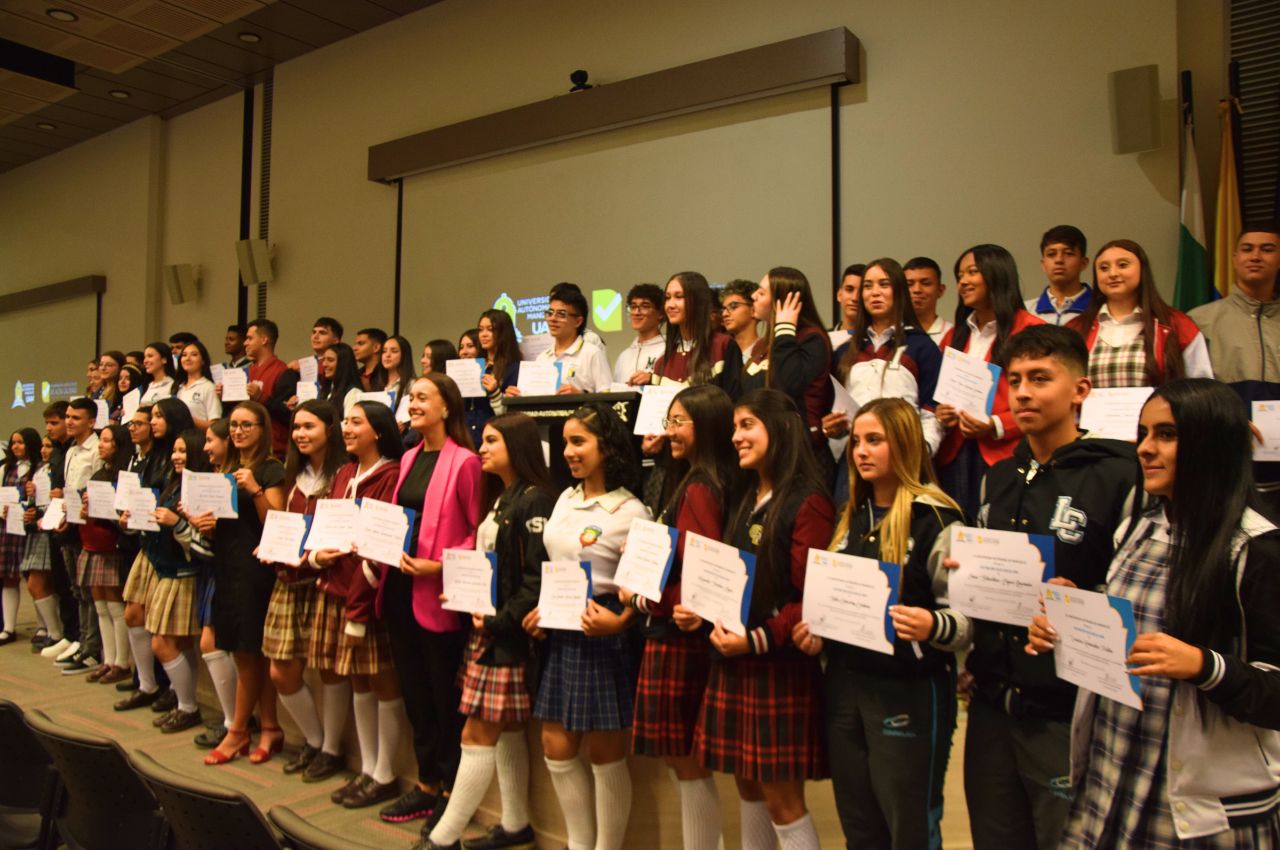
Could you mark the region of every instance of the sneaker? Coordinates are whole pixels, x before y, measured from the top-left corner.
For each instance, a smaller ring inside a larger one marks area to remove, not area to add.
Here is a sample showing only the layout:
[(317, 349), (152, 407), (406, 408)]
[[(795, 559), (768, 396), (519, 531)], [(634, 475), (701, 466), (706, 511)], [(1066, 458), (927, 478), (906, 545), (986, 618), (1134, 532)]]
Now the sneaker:
[(67, 676), (86, 674), (99, 668), (100, 664), (97, 660), (91, 656), (78, 656), (69, 663), (63, 666), (62, 675)]
[(320, 752), (320, 750), (304, 742), (304, 745), (294, 757), (284, 764), (282, 771), (285, 775), (291, 775), (299, 773), (305, 770)]
[(428, 816), (436, 805), (438, 799), (437, 795), (426, 792), (415, 784), (410, 790), (391, 805), (386, 807), (379, 812), (379, 816), (382, 821), (390, 823), (403, 823)]
[(491, 829), (486, 835), (478, 838), (467, 839), (462, 842), (464, 850), (534, 850), (536, 838), (531, 826), (527, 825), (522, 829), (515, 832), (508, 832), (499, 824)]
[(340, 805), (344, 803), (348, 796), (364, 783), (366, 776), (363, 774), (357, 774), (330, 795), (330, 800), (335, 804)]
[(218, 746), (227, 733), (227, 729), (224, 723), (220, 723), (206, 726), (205, 730), (199, 734), (193, 739), (196, 746), (202, 749), (212, 749)]
[(115, 703), (113, 709), (119, 712), (128, 711), (152, 705), (159, 699), (161, 692), (158, 690), (148, 693), (140, 690), (134, 692), (128, 697)]
[(342, 757), (318, 751), (310, 760), (302, 771), (302, 782), (311, 783), (322, 781), (334, 775), (344, 768)]
[(78, 648), (78, 644), (74, 644), (65, 637), (55, 642), (44, 647), (39, 651), (42, 658), (54, 659), (58, 657), (70, 647), (74, 645)]
[(46, 647), (51, 645), (55, 642), (45, 633), (43, 634), (38, 634), (31, 639), (30, 644), (30, 653), (35, 654), (40, 652)]
[(202, 719), (198, 708), (188, 713), (176, 708), (165, 716), (165, 721), (160, 727), (162, 733), (170, 734), (187, 730), (201, 724)]
[(396, 799), (399, 795), (399, 784), (395, 779), (385, 784), (380, 784), (370, 776), (365, 775), (362, 782), (348, 794), (342, 803), (343, 807), (350, 809), (364, 808), (384, 801)]
[(55, 664), (70, 664), (74, 658), (81, 650), (81, 644), (77, 641), (73, 641), (59, 654), (55, 655)]
[(175, 709), (178, 701), (176, 692), (171, 688), (167, 688), (160, 693), (160, 695), (151, 706), (151, 711), (162, 714), (166, 714)]

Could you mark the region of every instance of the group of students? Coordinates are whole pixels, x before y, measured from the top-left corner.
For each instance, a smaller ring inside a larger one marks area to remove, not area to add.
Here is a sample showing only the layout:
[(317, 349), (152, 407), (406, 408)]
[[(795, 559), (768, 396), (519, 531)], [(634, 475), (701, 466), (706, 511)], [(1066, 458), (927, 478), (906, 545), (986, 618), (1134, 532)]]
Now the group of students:
[[(437, 339), (423, 349), (423, 374), (396, 373), (408, 420), (333, 381), (346, 355), (311, 338), (332, 393), (299, 403), (297, 366), (274, 358), (275, 325), (259, 319), (246, 330), (251, 399), (199, 428), (193, 408), (166, 396), (94, 436), (91, 398), (46, 410), (47, 446), (31, 431), (12, 435), (3, 484), (22, 487), (29, 532), (39, 515), (31, 479), (46, 467), (55, 496), (131, 468), (160, 493), (154, 531), (132, 545), (120, 522), (88, 519), (70, 544), (64, 532), (28, 534), (23, 554), (4, 536), (5, 579), (25, 571), (50, 647), (68, 650), (47, 570), (60, 548), (103, 634), (98, 680), (127, 684), (130, 649), (140, 682), (120, 710), (159, 702), (153, 655), (167, 674), (177, 703), (156, 724), (171, 732), (195, 725), (194, 648), (198, 636), (227, 720), (200, 737), (215, 745), (205, 762), (267, 761), (282, 748), (276, 695), (306, 738), (284, 770), (318, 782), (341, 769), (340, 735), (354, 711), (362, 771), (332, 796), (351, 808), (387, 801), (385, 820), (426, 818), (420, 848), (532, 847), (525, 729), (534, 718), (572, 850), (617, 850), (626, 836), (632, 794), (628, 755), (663, 758), (678, 785), (685, 849), (719, 847), (724, 824), (712, 772), (735, 776), (744, 849), (819, 847), (803, 783), (830, 777), (847, 847), (940, 847), (943, 785), (961, 694), (969, 701), (963, 773), (974, 847), (1280, 847), (1280, 578), (1277, 527), (1259, 511), (1246, 398), (1270, 398), (1280, 233), (1265, 227), (1243, 233), (1236, 248), (1239, 295), (1253, 311), (1262, 375), (1250, 375), (1244, 333), (1206, 335), (1159, 299), (1140, 245), (1109, 242), (1094, 260), (1094, 289), (1072, 291), (1088, 261), (1072, 227), (1045, 234), (1046, 293), (1024, 305), (1012, 256), (994, 244), (966, 249), (954, 263), (959, 300), (954, 328), (936, 328), (937, 264), (878, 259), (848, 273), (840, 288), (841, 326), (824, 329), (803, 273), (779, 266), (756, 285), (735, 280), (716, 297), (703, 276), (689, 271), (627, 297), (636, 339), (609, 371), (602, 345), (585, 330), (586, 301), (571, 283), (552, 289), (546, 323), (569, 393), (679, 382), (660, 433), (637, 440), (610, 404), (583, 403), (564, 424), (564, 458), (574, 484), (555, 493), (534, 419), (504, 410), (520, 357), (507, 313), (488, 310), (458, 348)], [(950, 529), (957, 523), (1052, 536), (1057, 582), (1130, 599), (1140, 632), (1127, 661), (1143, 682), (1143, 711), (1077, 690), (1054, 673), (1054, 624), (1042, 615), (1022, 628), (971, 618), (948, 606)], [(415, 510), (410, 549), (393, 568), (338, 550), (309, 551), (299, 567), (259, 562), (254, 553), (268, 509), (310, 514), (323, 499), (375, 498)], [(891, 656), (817, 637), (802, 618), (806, 564), (813, 548), (901, 564)], [(729, 543), (756, 558), (744, 636), (681, 605), (681, 565), (688, 532)], [(933, 401), (941, 354), (931, 335), (1002, 366), (992, 417), (984, 420)], [(613, 581), (633, 519), (654, 518), (678, 531), (674, 562), (660, 599), (645, 599)], [(443, 551), (459, 547), (496, 552), (496, 614), (459, 616), (441, 604)], [(537, 606), (543, 561), (590, 561), (592, 586), (579, 630), (541, 629)], [(1078, 428), (1079, 408), (1095, 386), (1152, 386), (1132, 442), (1099, 438)], [(231, 472), (239, 489), (239, 518), (187, 515), (179, 501), (181, 470)], [(486, 358), (485, 399), (463, 399), (442, 365), (456, 354)], [(371, 328), (356, 337), (361, 388), (385, 387), (393, 373)], [(482, 838), (460, 840), (496, 773), (502, 820)], [(400, 796), (390, 758), (405, 732), (412, 735), (419, 782)], [(1201, 307), (1206, 327), (1235, 329), (1235, 301)], [(834, 375), (859, 404), (852, 417), (831, 413)], [(321, 709), (302, 679), (306, 665), (321, 672)], [(737, 321), (749, 304), (755, 339)], [(253, 750), (249, 725), (256, 711), (262, 730)], [(836, 459), (827, 440), (848, 437)]]

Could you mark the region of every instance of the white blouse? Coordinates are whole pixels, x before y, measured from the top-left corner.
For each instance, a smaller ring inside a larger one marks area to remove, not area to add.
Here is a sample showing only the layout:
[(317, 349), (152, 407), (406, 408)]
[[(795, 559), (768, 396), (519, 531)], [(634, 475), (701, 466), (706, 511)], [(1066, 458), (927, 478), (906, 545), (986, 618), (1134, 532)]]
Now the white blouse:
[(214, 384), (210, 379), (202, 377), (192, 384), (184, 384), (177, 389), (176, 396), (188, 406), (193, 419), (204, 420), (213, 420), (222, 417), (222, 406)]
[(175, 383), (173, 379), (166, 376), (165, 378), (159, 380), (153, 381), (148, 386), (139, 403), (141, 405), (150, 405), (161, 399), (168, 398), (173, 396)]
[(582, 486), (578, 485), (562, 492), (544, 528), (543, 539), (549, 560), (588, 560), (591, 565), (592, 590), (594, 597), (617, 592), (614, 578), (623, 545), (634, 518), (650, 519), (650, 513), (640, 500), (623, 487), (597, 497), (584, 498)]

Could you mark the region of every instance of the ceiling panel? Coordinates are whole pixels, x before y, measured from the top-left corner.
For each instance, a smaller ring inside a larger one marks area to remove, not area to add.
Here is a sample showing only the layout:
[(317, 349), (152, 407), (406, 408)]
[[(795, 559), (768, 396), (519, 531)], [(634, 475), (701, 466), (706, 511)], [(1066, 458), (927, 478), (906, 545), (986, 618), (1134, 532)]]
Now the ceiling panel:
[(349, 28), (357, 32), (367, 30), (395, 19), (397, 15), (389, 10), (374, 3), (364, 2), (337, 3), (330, 0), (278, 0), (278, 2), (299, 8), (317, 16)]
[[(355, 33), (357, 29), (314, 14), (288, 2), (276, 2), (246, 17), (242, 22), (257, 32), (269, 31), (274, 34), (287, 36), (314, 47), (332, 43)], [(224, 31), (218, 31), (213, 36), (221, 38)]]

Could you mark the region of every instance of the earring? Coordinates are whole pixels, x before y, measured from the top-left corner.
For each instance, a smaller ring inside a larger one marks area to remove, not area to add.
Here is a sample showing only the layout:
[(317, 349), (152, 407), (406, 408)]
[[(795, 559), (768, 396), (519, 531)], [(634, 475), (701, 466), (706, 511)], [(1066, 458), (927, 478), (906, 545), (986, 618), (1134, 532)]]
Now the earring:
[(448, 417), (448, 412), (447, 408), (443, 409), (442, 410), (442, 418), (447, 419)]

